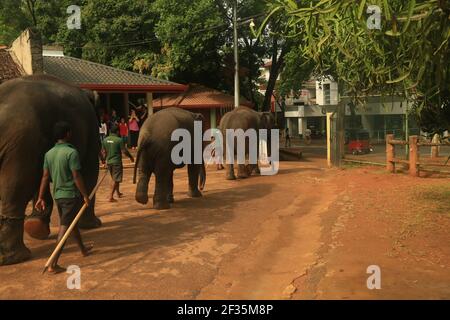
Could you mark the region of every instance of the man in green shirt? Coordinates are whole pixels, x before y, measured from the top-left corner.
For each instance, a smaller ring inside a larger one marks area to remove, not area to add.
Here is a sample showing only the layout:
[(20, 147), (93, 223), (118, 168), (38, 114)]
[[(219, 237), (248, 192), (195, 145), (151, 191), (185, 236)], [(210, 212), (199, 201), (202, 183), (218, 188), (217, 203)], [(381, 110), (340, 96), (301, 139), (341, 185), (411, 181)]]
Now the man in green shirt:
[[(70, 225), (83, 205), (83, 197), (85, 205), (89, 205), (89, 197), (82, 177), (80, 173), (81, 168), (78, 151), (68, 142), (71, 137), (71, 127), (65, 122), (60, 122), (55, 125), (54, 132), (57, 142), (55, 146), (45, 154), (43, 172), (38, 200), (35, 205), (36, 209), (41, 211), (45, 210), (44, 194), (51, 180), (53, 185), (53, 197), (56, 202), (60, 218), (60, 225), (58, 235), (58, 243), (62, 238)], [(84, 257), (88, 255), (93, 247), (86, 247), (83, 242), (78, 227), (73, 228), (74, 237)], [(58, 273), (63, 272), (66, 270), (58, 265), (59, 254), (47, 271), (51, 273)]]
[(122, 139), (118, 135), (118, 130), (119, 130), (117, 125), (113, 125), (110, 130), (110, 135), (104, 139), (102, 143), (103, 151), (105, 155), (106, 159), (106, 163), (112, 179), (112, 184), (110, 198), (110, 202), (114, 202), (118, 201), (114, 199), (114, 193), (117, 192), (118, 197), (121, 198), (123, 193), (120, 193), (120, 184), (123, 178), (123, 174), (122, 153), (123, 153), (130, 158), (131, 162), (135, 162), (133, 157), (125, 146)]

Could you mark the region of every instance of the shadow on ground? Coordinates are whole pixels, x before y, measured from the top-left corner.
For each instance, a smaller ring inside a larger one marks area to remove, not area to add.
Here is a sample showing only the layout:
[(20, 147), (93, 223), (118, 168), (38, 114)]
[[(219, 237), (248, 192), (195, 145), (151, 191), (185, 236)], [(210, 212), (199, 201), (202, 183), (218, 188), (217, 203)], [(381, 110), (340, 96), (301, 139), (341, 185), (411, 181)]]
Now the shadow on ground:
[[(272, 191), (274, 185), (265, 183), (251, 186), (239, 186), (229, 189), (206, 191), (203, 198), (183, 198), (176, 202), (170, 210), (157, 211), (146, 207), (141, 207), (137, 210), (132, 210), (134, 217), (122, 217), (116, 221), (105, 222), (101, 228), (83, 232), (85, 238), (98, 244), (97, 249), (94, 253), (97, 257), (105, 256), (103, 260), (96, 259), (95, 263), (83, 265), (83, 266), (97, 265), (142, 252), (147, 252), (203, 238), (209, 234), (217, 232), (222, 224), (229, 222), (233, 219), (233, 212), (240, 202), (261, 198)], [(33, 260), (47, 257), (48, 253), (54, 248), (55, 243), (51, 242), (33, 250)], [(74, 252), (78, 250), (73, 244), (65, 248), (65, 253)], [(243, 211), (239, 214), (247, 214)]]

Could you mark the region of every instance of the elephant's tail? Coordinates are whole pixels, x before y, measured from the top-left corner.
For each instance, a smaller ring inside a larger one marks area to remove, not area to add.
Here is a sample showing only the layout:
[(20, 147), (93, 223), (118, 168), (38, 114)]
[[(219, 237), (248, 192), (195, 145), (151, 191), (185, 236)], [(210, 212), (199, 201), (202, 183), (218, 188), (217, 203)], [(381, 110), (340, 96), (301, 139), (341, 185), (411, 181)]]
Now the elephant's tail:
[(204, 189), (206, 182), (206, 173), (205, 164), (203, 163), (200, 169), (200, 174), (199, 189), (202, 190)]
[(141, 155), (143, 149), (142, 146), (139, 146), (137, 153), (137, 155), (135, 161), (134, 169), (133, 180), (133, 184), (136, 184), (137, 168), (138, 170), (139, 164), (139, 163)]

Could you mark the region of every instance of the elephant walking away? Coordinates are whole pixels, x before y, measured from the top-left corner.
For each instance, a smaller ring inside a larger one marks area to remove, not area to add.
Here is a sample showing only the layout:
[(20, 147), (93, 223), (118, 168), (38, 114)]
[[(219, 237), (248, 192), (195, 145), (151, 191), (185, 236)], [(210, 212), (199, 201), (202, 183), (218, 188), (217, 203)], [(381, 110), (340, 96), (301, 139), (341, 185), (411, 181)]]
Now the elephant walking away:
[[(0, 265), (13, 264), (29, 259), (30, 253), (23, 241), (25, 210), (30, 200), (36, 200), (40, 181), (42, 176), (44, 155), (54, 145), (53, 130), (55, 124), (61, 120), (69, 123), (73, 132), (72, 143), (79, 152), (82, 169), (81, 173), (89, 193), (95, 186), (98, 178), (99, 166), (98, 154), (100, 149), (98, 123), (95, 110), (95, 97), (93, 92), (86, 91), (53, 77), (42, 75), (34, 75), (7, 81), (0, 86), (0, 131), (2, 135), (0, 143)], [(45, 239), (50, 231), (49, 226), (53, 203), (49, 187), (45, 194), (46, 210), (42, 213), (34, 209), (29, 219), (25, 220), (25, 229), (36, 232), (29, 235)], [(100, 227), (101, 222), (95, 215), (95, 198), (80, 221), (79, 227), (86, 228)]]
[[(202, 157), (201, 164), (194, 164), (194, 122), (204, 120), (201, 114), (192, 113), (183, 109), (175, 107), (171, 107), (160, 111), (150, 116), (144, 123), (141, 129), (138, 146), (138, 151), (136, 159), (134, 177), (134, 184), (136, 181), (136, 173), (139, 168), (139, 177), (135, 195), (136, 201), (142, 204), (147, 204), (148, 200), (148, 186), (152, 173), (156, 178), (156, 183), (153, 199), (153, 208), (160, 210), (170, 208), (170, 203), (174, 203), (173, 190), (173, 173), (175, 169), (181, 168), (187, 165), (188, 169), (189, 190), (187, 194), (191, 197), (202, 197), (199, 187), (202, 189), (206, 180), (206, 173)], [(177, 129), (185, 129), (190, 133), (191, 139), (191, 164), (186, 163), (174, 164), (171, 157), (172, 150), (179, 142), (171, 140), (172, 133)]]
[[(268, 131), (267, 137), (269, 142), (271, 138), (270, 130), (274, 127), (275, 121), (273, 115), (269, 112), (258, 112), (250, 108), (243, 106), (241, 106), (225, 114), (222, 118), (220, 122), (219, 128), (222, 133), (223, 139), (223, 145), (224, 159), (226, 160), (227, 156), (226, 145), (227, 145), (226, 132), (227, 129), (237, 130), (241, 128), (244, 132), (250, 129), (256, 130), (257, 136), (257, 151), (259, 156), (259, 129), (267, 129)], [(259, 169), (258, 164), (251, 164), (247, 166), (244, 164), (238, 164), (238, 178), (246, 178), (254, 172), (259, 173)], [(231, 163), (225, 163), (226, 171), (226, 180), (235, 180), (236, 178), (234, 171), (234, 165)], [(249, 142), (246, 138), (245, 148), (246, 156), (249, 154)], [(236, 155), (237, 141), (234, 142), (234, 155)], [(267, 144), (268, 152), (270, 155), (270, 143)]]

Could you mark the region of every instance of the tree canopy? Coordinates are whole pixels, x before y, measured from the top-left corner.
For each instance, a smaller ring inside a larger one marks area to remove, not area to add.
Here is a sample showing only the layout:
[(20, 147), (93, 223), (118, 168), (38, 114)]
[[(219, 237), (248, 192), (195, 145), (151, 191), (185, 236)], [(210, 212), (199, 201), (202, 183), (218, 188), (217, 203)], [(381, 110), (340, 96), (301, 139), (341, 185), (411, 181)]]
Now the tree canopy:
[[(374, 13), (367, 14), (369, 2), (364, 0), (317, 0), (309, 1), (271, 0), (267, 18), (258, 30), (259, 34), (271, 20), (283, 16), (288, 19), (288, 27), (282, 35), (287, 39), (295, 38), (306, 31), (306, 37), (302, 36), (303, 40), (299, 49), (298, 59), (310, 59), (314, 61), (316, 73), (332, 75), (338, 80), (342, 93), (352, 96), (357, 103), (366, 95), (375, 93), (403, 95), (414, 102), (413, 112), (422, 128), (434, 131), (449, 127), (449, 71), (450, 6), (448, 1), (436, 0), (411, 1), (395, 0), (372, 0), (369, 5), (376, 5), (380, 10), (380, 28), (369, 28), (368, 21)], [(435, 115), (433, 122), (429, 122), (431, 113)]]
[[(41, 31), (44, 44), (59, 44), (63, 46), (66, 54), (113, 66), (183, 83), (195, 82), (232, 93), (234, 85), (234, 71), (232, 17), (232, 1), (207, 0), (19, 0), (5, 0), (1, 2), (0, 23), (0, 42), (7, 44), (16, 38), (22, 30), (29, 26), (35, 26)], [(269, 109), (272, 94), (277, 84), (277, 79), (286, 64), (284, 56), (288, 54), (292, 46), (273, 32), (264, 32), (263, 37), (255, 38), (249, 27), (250, 21), (261, 21), (267, 9), (266, 2), (258, 0), (238, 0), (238, 17), (240, 64), (240, 85), (242, 95), (263, 109)], [(66, 10), (69, 5), (79, 5), (81, 9), (82, 30), (68, 30), (66, 23), (69, 15)], [(272, 59), (271, 79), (265, 85), (267, 89), (265, 100), (258, 92), (261, 73), (260, 69), (264, 59)], [(295, 63), (291, 53), (287, 62), (293, 66), (285, 73), (301, 79), (303, 70), (295, 68)], [(270, 24), (273, 30), (283, 26), (283, 20)], [(288, 86), (295, 81), (286, 81), (283, 87), (285, 91), (289, 90)]]

